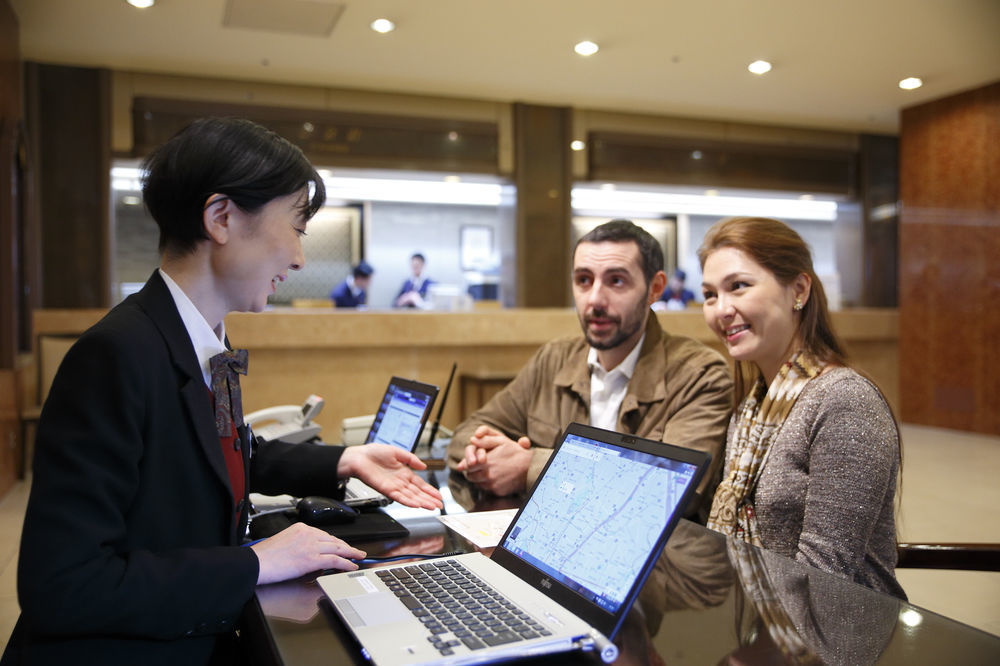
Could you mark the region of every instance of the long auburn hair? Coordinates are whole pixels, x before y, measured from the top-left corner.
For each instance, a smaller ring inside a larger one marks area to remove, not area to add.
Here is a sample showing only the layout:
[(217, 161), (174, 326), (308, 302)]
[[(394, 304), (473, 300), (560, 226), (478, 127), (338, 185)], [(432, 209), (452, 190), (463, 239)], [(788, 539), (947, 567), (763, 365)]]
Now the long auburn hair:
[[(789, 285), (801, 274), (807, 275), (811, 281), (810, 294), (799, 314), (798, 335), (806, 351), (821, 361), (836, 365), (849, 365), (845, 348), (833, 329), (824, 289), (814, 270), (810, 249), (798, 233), (784, 223), (774, 219), (758, 217), (735, 217), (720, 220), (709, 229), (697, 253), (702, 270), (709, 255), (720, 248), (731, 248), (739, 250), (773, 274), (780, 284)], [(743, 361), (736, 362), (734, 375), (736, 404), (740, 402), (752, 388), (760, 372), (755, 364)]]

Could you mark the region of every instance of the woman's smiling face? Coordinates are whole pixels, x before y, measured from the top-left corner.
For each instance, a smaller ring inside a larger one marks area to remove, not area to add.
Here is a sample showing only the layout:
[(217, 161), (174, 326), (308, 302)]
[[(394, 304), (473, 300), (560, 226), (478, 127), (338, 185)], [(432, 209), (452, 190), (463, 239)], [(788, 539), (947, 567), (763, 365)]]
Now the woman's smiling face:
[(305, 191), (274, 199), (252, 216), (236, 209), (233, 213), (232, 235), (229, 244), (226, 269), (219, 272), (221, 285), (228, 296), (229, 311), (261, 311), (266, 307), (268, 297), (275, 292), (277, 284), (285, 280), (290, 270), (301, 270), (305, 262), (300, 238), (305, 234), (306, 221), (300, 213)]
[(798, 329), (800, 317), (795, 308), (797, 296), (804, 301), (808, 296), (808, 289), (803, 293), (801, 279), (787, 285), (780, 284), (772, 273), (737, 248), (723, 247), (706, 256), (703, 268), (704, 317), (709, 328), (718, 335), (734, 360), (756, 363), (767, 383), (775, 376), (782, 363), (789, 358), (798, 346)]

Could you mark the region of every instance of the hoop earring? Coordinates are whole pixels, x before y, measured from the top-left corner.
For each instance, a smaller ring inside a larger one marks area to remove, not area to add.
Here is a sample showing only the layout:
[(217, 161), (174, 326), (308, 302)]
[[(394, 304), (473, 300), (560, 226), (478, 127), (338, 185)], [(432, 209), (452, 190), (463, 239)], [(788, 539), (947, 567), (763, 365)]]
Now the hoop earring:
[(796, 298), (793, 308), (794, 311), (800, 311), (802, 310), (804, 306), (802, 302), (801, 298)]

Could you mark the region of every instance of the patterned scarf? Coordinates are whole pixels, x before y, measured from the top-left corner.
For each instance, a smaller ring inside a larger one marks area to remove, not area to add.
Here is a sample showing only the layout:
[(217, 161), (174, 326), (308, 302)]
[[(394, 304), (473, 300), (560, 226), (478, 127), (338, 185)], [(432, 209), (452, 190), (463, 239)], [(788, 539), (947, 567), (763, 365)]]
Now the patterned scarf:
[(784, 364), (768, 388), (759, 376), (752, 391), (743, 402), (737, 422), (734, 440), (728, 448), (726, 466), (730, 472), (715, 492), (707, 527), (761, 547), (756, 516), (751, 498), (762, 471), (768, 451), (796, 400), (807, 383), (823, 370), (824, 365), (805, 352), (798, 352)]

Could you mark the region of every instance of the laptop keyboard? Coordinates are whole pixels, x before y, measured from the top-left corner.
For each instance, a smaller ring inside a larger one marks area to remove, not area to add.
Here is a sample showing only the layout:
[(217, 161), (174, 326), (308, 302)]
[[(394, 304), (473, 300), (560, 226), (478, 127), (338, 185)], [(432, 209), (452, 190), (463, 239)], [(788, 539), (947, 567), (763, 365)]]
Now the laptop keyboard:
[(428, 632), (428, 641), (444, 656), (454, 654), (453, 648), (463, 645), (471, 651), (552, 634), (542, 625), (459, 563), (446, 560), (376, 571), (377, 576), (424, 625)]

